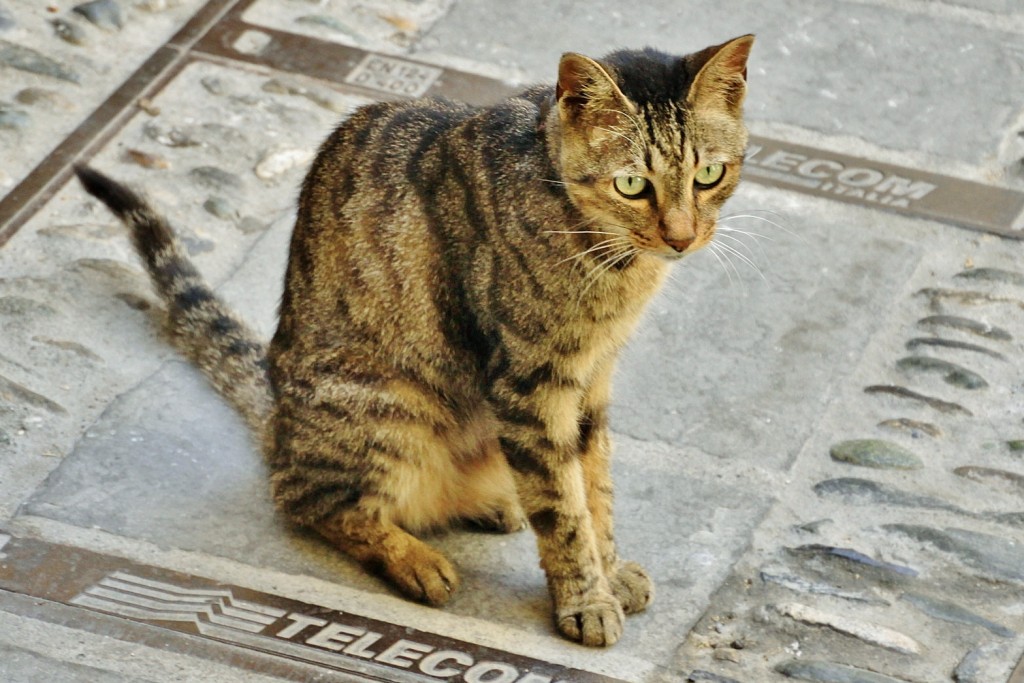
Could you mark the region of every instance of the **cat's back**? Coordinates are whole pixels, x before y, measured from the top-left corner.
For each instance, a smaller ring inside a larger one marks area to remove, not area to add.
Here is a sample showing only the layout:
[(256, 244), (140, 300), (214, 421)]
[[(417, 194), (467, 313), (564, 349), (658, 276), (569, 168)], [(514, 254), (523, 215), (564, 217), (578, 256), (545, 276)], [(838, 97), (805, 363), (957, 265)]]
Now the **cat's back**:
[[(375, 189), (407, 182), (410, 160), (427, 152), (438, 139), (477, 112), (472, 106), (437, 98), (411, 101), (375, 103), (361, 107), (335, 129), (322, 145), (303, 186), (304, 196), (327, 190), (336, 197), (342, 193), (371, 192)], [(353, 186), (358, 180), (366, 184), (361, 187)], [(352, 183), (352, 187), (344, 185), (346, 181)]]
[(486, 108), (444, 99), (424, 99), (409, 101), (375, 103), (359, 108), (325, 140), (305, 181), (300, 206), (318, 195), (329, 193), (334, 199), (385, 193), (389, 196), (430, 182), (433, 177), (462, 170), (475, 176), (491, 167), (508, 171), (537, 152), (537, 114), (544, 90), (535, 88)]

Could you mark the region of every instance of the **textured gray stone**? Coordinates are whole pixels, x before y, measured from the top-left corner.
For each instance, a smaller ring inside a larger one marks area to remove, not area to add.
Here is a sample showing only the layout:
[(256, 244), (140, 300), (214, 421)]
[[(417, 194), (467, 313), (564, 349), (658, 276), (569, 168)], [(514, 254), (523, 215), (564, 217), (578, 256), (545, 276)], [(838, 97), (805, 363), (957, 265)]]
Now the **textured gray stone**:
[(794, 679), (812, 681), (819, 683), (903, 683), (902, 680), (863, 669), (825, 661), (801, 660), (789, 660), (779, 664), (774, 668), (777, 672)]
[(74, 69), (35, 50), (9, 41), (0, 39), (0, 63), (19, 70), (46, 76), (73, 83), (80, 83), (81, 77)]
[(242, 180), (238, 175), (215, 166), (200, 166), (190, 170), (189, 175), (196, 183), (205, 188), (217, 191), (237, 191), (241, 189), (244, 184)]
[(916, 338), (909, 340), (906, 344), (907, 350), (914, 350), (923, 347), (928, 347), (944, 349), (952, 349), (979, 353), (1002, 360), (1006, 360), (1006, 356), (999, 352), (979, 345), (965, 342), (934, 337), (927, 338)]
[(830, 450), (830, 455), (833, 460), (859, 466), (883, 469), (903, 469), (907, 470), (923, 468), (923, 463), (918, 456), (897, 444), (887, 441), (876, 439), (860, 439), (840, 442), (832, 446)]
[(919, 438), (923, 434), (927, 435), (934, 438), (938, 438), (942, 436), (942, 430), (934, 424), (907, 418), (894, 418), (880, 422), (879, 426), (895, 430), (904, 431), (910, 434), (912, 438)]
[(942, 3), (955, 7), (969, 7), (994, 13), (1015, 14), (1020, 15), (1021, 11), (1021, 5), (1015, 0), (938, 0)]
[(31, 119), (28, 113), (22, 110), (15, 108), (9, 104), (0, 102), (0, 129), (18, 130), (26, 128), (29, 124)]
[(819, 581), (813, 581), (781, 569), (761, 570), (760, 576), (763, 581), (781, 586), (791, 590), (810, 594), (825, 595), (861, 603), (888, 605), (888, 602), (876, 596), (861, 592), (844, 590), (832, 584)]
[(88, 36), (84, 29), (77, 23), (63, 18), (58, 17), (51, 20), (51, 24), (56, 35), (64, 41), (74, 45), (85, 45), (88, 41)]
[(899, 385), (872, 385), (864, 388), (864, 392), (868, 394), (885, 395), (920, 403), (924, 404), (942, 413), (949, 414), (961, 414), (971, 416), (972, 412), (957, 403), (940, 399), (920, 393)]
[(1013, 338), (1005, 329), (960, 316), (946, 315), (932, 315), (919, 320), (917, 324), (924, 327), (943, 327), (971, 333), (978, 336), (1001, 341), (1009, 341)]
[(84, 17), (98, 27), (109, 30), (119, 30), (123, 27), (124, 23), (121, 7), (116, 0), (93, 0), (73, 6), (72, 11)]
[(687, 683), (740, 683), (736, 679), (703, 670), (694, 670), (685, 679)]
[(63, 414), (67, 412), (64, 407), (52, 400), (0, 374), (0, 399), (16, 404), (22, 404), (30, 407), (44, 410), (56, 414)]
[(69, 110), (74, 108), (73, 103), (63, 94), (56, 90), (39, 87), (29, 87), (21, 90), (15, 95), (15, 100), (19, 103), (37, 107), (47, 107), (52, 109)]
[(913, 638), (894, 629), (867, 621), (825, 611), (816, 607), (799, 603), (785, 603), (775, 606), (779, 614), (809, 625), (824, 626), (867, 643), (905, 654), (920, 654), (923, 646)]
[(346, 36), (358, 42), (362, 42), (359, 34), (352, 28), (344, 23), (339, 19), (330, 15), (318, 14), (302, 15), (294, 20), (296, 24), (304, 25), (322, 27)]
[(289, 79), (276, 78), (266, 81), (261, 88), (267, 92), (297, 96), (303, 97), (323, 108), (339, 113), (343, 113), (349, 111), (349, 106), (345, 99), (326, 89), (312, 86)]
[(926, 614), (948, 622), (980, 626), (1004, 638), (1012, 638), (1015, 634), (1012, 630), (977, 614), (955, 603), (916, 593), (904, 593), (901, 598)]
[(163, 156), (137, 149), (129, 149), (125, 151), (125, 157), (134, 163), (145, 168), (165, 170), (170, 167), (170, 162)]
[(910, 356), (898, 360), (896, 364), (899, 369), (909, 373), (929, 373), (940, 374), (946, 383), (961, 388), (971, 390), (982, 389), (988, 387), (986, 380), (976, 373), (964, 367), (942, 359), (925, 356)]
[(4, 5), (0, 5), (0, 33), (5, 32), (16, 27), (17, 26), (17, 22), (12, 12)]
[(1008, 680), (1011, 673), (1010, 668), (1006, 662), (1007, 649), (1004, 645), (996, 643), (989, 643), (973, 649), (966, 653), (953, 672), (953, 680), (957, 683), (989, 683), (998, 682), (1017, 683)]
[(813, 489), (819, 496), (837, 498), (848, 504), (859, 505), (886, 505), (947, 511), (969, 516), (973, 513), (936, 497), (916, 494), (885, 484), (865, 479), (848, 477), (831, 479), (816, 484)]
[(947, 301), (966, 306), (982, 306), (995, 303), (1009, 303), (1024, 308), (1024, 300), (1017, 298), (1002, 296), (978, 290), (963, 290), (938, 287), (930, 287), (919, 290), (916, 295), (928, 298), (933, 307)]
[(226, 220), (232, 220), (237, 218), (237, 212), (228, 200), (221, 197), (210, 197), (204, 202), (203, 207), (211, 214), (219, 218)]
[(168, 127), (158, 122), (150, 122), (144, 128), (144, 132), (149, 138), (169, 147), (190, 147), (199, 145), (200, 141), (196, 140), (192, 131), (187, 131), (175, 126)]
[[(826, 358), (853, 352), (876, 323), (871, 312), (891, 296), (888, 284), (917, 259), (912, 246), (872, 236), (865, 239), (831, 233), (828, 238), (835, 249), (847, 249), (858, 255), (830, 263), (830, 277), (816, 280), (806, 270), (806, 255), (783, 235), (765, 247), (777, 272), (806, 273), (797, 280), (749, 286), (745, 292), (729, 284), (728, 277), (709, 254), (702, 253), (676, 267), (663, 292), (652, 303), (642, 325), (620, 359), (611, 421), (615, 429), (640, 439), (677, 444), (691, 443), (724, 458), (757, 451), (764, 467), (782, 466), (805, 442), (813, 426), (806, 421), (807, 412), (819, 410), (819, 404), (806, 389), (809, 383), (822, 388), (843, 376), (842, 364), (821, 362)], [(788, 229), (798, 229), (805, 235), (818, 234), (813, 215), (794, 216)], [(876, 286), (855, 291), (837, 285), (849, 277), (872, 279)], [(843, 320), (814, 313), (820, 307), (832, 306), (843, 301)], [(778, 440), (770, 450), (762, 447), (767, 436)], [(708, 292), (707, 296), (693, 296), (696, 291)], [(775, 310), (775, 316), (757, 312)], [(769, 357), (772, 371), (765, 371)], [(726, 355), (732, 362), (720, 363)]]
[(881, 570), (888, 573), (911, 578), (918, 576), (918, 572), (913, 568), (879, 560), (853, 549), (830, 546), (819, 544), (809, 544), (790, 549), (791, 552), (799, 556), (826, 557), (838, 558), (843, 561), (850, 562), (854, 564)]
[(954, 277), (962, 279), (977, 281), (1009, 284), (1017, 286), (1024, 287), (1024, 274), (1018, 272), (996, 268), (984, 267), (966, 270), (959, 273)]
[(881, 528), (930, 544), (957, 557), (962, 563), (995, 578), (1024, 583), (1024, 549), (1012, 539), (959, 528), (950, 528), (940, 529), (923, 525), (891, 524)]
[(955, 468), (952, 472), (959, 476), (992, 485), (1008, 485), (1018, 492), (1024, 492), (1024, 475), (995, 468), (968, 465)]
[(214, 76), (206, 76), (200, 79), (200, 83), (205, 90), (211, 94), (217, 96), (223, 95), (228, 91), (222, 79)]

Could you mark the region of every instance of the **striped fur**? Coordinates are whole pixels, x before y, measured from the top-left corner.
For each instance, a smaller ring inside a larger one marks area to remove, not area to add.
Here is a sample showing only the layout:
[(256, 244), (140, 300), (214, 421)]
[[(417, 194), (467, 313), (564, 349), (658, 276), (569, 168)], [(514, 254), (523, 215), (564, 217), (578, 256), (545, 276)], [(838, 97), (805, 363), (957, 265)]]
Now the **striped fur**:
[[(532, 526), (552, 596), (557, 627), (565, 636), (589, 645), (611, 645), (622, 634), (623, 614), (645, 609), (654, 591), (640, 565), (619, 561), (613, 537), (608, 406), (614, 361), (673, 260), (706, 244), (713, 234), (719, 208), (736, 186), (747, 136), (741, 119), (746, 59), (753, 41), (750, 35), (679, 59), (649, 50), (615, 53), (598, 62), (572, 53), (562, 58), (556, 87), (536, 87), (489, 109), (439, 101), (373, 104), (356, 112), (325, 141), (302, 187), (276, 333), (266, 351), (201, 282), (167, 228), (135, 195), (88, 169), (77, 169), (85, 185), (133, 228), (134, 240), (164, 300), (179, 344), (264, 433), (274, 498), (284, 512), (390, 580), (407, 596), (440, 606), (459, 582), (449, 560), (412, 534), (469, 519), (502, 532)], [(644, 193), (630, 198), (615, 190), (615, 176), (638, 175), (647, 181)], [(695, 173), (710, 164), (725, 164), (722, 178), (712, 184), (695, 184)]]
[(91, 168), (76, 165), (75, 172), (87, 191), (105, 203), (131, 230), (132, 240), (160, 296), (167, 304), (166, 327), (176, 346), (204, 372), (218, 390), (239, 412), (254, 429), (261, 431), (265, 427), (271, 406), (271, 396), (267, 379), (266, 345), (217, 297), (189, 260), (186, 252), (165, 221), (141, 197)]

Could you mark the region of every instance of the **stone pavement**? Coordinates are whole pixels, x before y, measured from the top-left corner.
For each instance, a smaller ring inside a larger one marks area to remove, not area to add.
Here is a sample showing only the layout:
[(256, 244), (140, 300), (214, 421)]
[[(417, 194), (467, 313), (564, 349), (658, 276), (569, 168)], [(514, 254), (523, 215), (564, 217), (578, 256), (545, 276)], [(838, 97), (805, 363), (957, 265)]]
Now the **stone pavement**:
[[(0, 680), (7, 681), (603, 681), (891, 681), (1024, 682), (1024, 219), (1024, 10), (1019, 0), (720, 0), (713, 4), (438, 0), (98, 0), (89, 3), (0, 0), (0, 575)], [(179, 228), (197, 264), (248, 319), (270, 335), (296, 189), (317, 144), (352, 107), (383, 97), (442, 95), (484, 104), (533, 80), (551, 80), (559, 53), (647, 45), (684, 52), (746, 32), (758, 33), (749, 79), (748, 119), (754, 133), (742, 188), (727, 208), (717, 246), (681, 263), (620, 364), (615, 397), (617, 521), (624, 554), (648, 566), (659, 591), (649, 612), (629, 619), (623, 641), (607, 651), (592, 651), (556, 638), (530, 532), (504, 538), (456, 531), (432, 540), (459, 565), (465, 585), (443, 611), (407, 603), (315, 538), (287, 527), (270, 506), (262, 465), (241, 423), (159, 336), (152, 295), (119, 225), (69, 179), (69, 164), (80, 159), (143, 188)]]

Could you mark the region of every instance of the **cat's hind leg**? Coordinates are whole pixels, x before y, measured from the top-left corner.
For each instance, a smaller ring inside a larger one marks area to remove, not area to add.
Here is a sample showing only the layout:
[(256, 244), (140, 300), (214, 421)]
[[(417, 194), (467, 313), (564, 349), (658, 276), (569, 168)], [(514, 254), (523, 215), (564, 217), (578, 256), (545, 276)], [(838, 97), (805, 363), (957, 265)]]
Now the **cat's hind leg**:
[(486, 448), (483, 454), (459, 465), (462, 493), (459, 504), (459, 515), (470, 527), (493, 533), (513, 533), (524, 530), (527, 526), (527, 520), (519, 501), (512, 474), (495, 438)]
[(317, 532), (368, 569), (387, 578), (408, 598), (442, 606), (460, 582), (450, 561), (412, 534), (448, 524), (457, 515), (454, 501), (458, 500), (458, 471), (447, 437), (456, 420), (445, 407), (407, 382), (379, 380), (344, 380), (336, 376), (319, 380), (314, 392), (307, 391), (295, 399), (281, 392), (268, 442), (268, 460), (274, 470), (271, 480), (274, 501), (290, 519)]
[(386, 577), (407, 597), (435, 606), (444, 605), (459, 584), (459, 577), (452, 565), (442, 554), (387, 519), (387, 514), (374, 500), (365, 500), (353, 508), (339, 513), (315, 527), (318, 532), (344, 552), (370, 570)]

